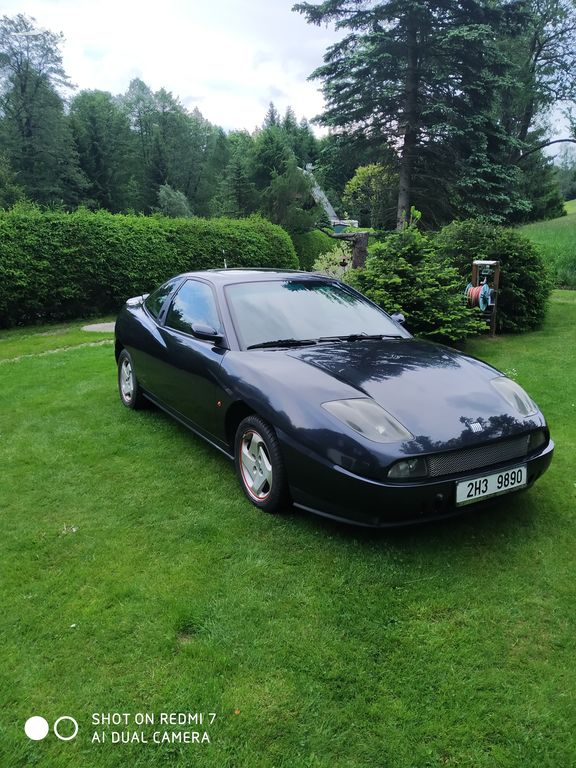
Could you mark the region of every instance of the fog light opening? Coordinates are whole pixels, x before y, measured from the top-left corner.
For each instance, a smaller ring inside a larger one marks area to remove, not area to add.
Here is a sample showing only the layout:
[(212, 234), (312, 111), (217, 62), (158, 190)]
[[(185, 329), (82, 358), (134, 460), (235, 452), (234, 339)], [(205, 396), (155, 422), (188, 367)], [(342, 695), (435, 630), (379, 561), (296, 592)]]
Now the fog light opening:
[(534, 431), (530, 433), (529, 437), (528, 448), (528, 453), (532, 453), (537, 451), (547, 444), (548, 441), (547, 436), (544, 430), (539, 429)]
[(387, 476), (391, 479), (409, 479), (426, 477), (428, 474), (428, 470), (426, 460), (423, 458), (408, 458), (396, 462), (390, 469)]

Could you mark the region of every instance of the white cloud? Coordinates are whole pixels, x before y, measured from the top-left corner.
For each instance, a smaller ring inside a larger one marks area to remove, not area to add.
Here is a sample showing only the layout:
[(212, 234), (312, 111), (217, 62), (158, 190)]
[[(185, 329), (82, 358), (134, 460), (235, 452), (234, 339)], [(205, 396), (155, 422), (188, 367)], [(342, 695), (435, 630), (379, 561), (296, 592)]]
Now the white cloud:
[(108, 90), (115, 94), (124, 92), (132, 78), (141, 77), (154, 91), (164, 86), (190, 108), (197, 106), (207, 119), (226, 128), (244, 128), (250, 130), (261, 123), (268, 103), (273, 100), (281, 113), (290, 104), (298, 116), (311, 118), (322, 110), (322, 99), (317, 82), (307, 82), (306, 77), (320, 64), (326, 47), (337, 38), (333, 30), (308, 25), (302, 16), (291, 11), (292, 0), (220, 0), (216, 3), (194, 0), (167, 0), (154, 6), (132, 0), (102, 0), (96, 3), (83, 0), (29, 0), (25, 8), (15, 0), (5, 0), (2, 13), (11, 16), (20, 12), (35, 17), (40, 26), (64, 34), (63, 58), (67, 73), (79, 88)]

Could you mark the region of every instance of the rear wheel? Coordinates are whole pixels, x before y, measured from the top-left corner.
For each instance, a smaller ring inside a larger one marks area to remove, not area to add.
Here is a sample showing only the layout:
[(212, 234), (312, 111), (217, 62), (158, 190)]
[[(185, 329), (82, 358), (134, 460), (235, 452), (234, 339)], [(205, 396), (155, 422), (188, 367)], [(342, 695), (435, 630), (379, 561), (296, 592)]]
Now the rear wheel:
[(131, 356), (127, 350), (123, 349), (120, 354), (118, 360), (118, 387), (121, 401), (127, 407), (135, 410), (143, 408), (147, 403), (136, 377)]
[(278, 440), (272, 427), (259, 417), (251, 415), (245, 418), (238, 427), (235, 440), (235, 466), (244, 492), (250, 501), (258, 508), (270, 513), (277, 513), (289, 503), (289, 498), (287, 480)]

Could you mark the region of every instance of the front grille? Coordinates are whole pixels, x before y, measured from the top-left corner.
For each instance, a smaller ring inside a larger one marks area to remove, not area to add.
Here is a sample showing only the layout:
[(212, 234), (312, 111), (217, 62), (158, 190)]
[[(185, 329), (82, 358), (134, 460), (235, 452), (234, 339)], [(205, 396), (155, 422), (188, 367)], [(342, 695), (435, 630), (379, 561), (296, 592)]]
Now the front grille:
[(435, 477), (480, 469), (493, 465), (501, 464), (516, 459), (525, 458), (528, 452), (529, 435), (524, 435), (519, 437), (497, 441), (487, 445), (439, 454), (431, 455), (427, 457), (429, 476)]

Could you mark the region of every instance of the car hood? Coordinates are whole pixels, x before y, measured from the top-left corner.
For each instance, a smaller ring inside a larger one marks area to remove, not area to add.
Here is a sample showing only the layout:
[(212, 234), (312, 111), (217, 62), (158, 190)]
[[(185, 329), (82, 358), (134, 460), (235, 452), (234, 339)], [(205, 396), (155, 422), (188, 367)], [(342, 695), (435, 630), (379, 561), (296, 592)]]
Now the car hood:
[(369, 396), (398, 419), (413, 435), (420, 450), (440, 450), (482, 443), (487, 440), (515, 434), (543, 424), (540, 414), (527, 419), (514, 410), (497, 392), (489, 382), (501, 374), (494, 368), (445, 346), (414, 339), (385, 339), (318, 345), (285, 352), (292, 358), (321, 370), (357, 390), (359, 397)]

